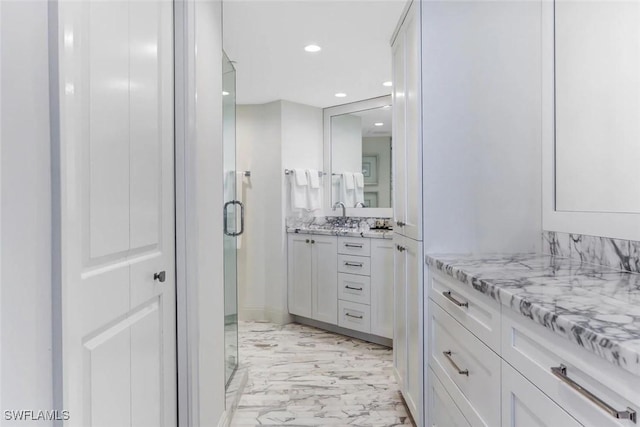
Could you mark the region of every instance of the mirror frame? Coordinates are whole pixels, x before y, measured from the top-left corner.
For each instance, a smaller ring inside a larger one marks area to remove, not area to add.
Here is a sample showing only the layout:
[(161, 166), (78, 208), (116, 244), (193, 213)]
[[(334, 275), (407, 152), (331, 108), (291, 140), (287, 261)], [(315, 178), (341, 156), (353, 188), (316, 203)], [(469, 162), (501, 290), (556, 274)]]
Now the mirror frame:
[(640, 214), (634, 213), (583, 212), (579, 211), (556, 211), (556, 186), (555, 173), (556, 169), (555, 152), (556, 148), (555, 129), (555, 1), (543, 1), (542, 10), (542, 152), (542, 220), (543, 230), (622, 239), (640, 241)]
[[(374, 109), (383, 107), (387, 105), (392, 105), (392, 99), (391, 94), (379, 97), (330, 107), (328, 107), (323, 110), (324, 168), (327, 174), (327, 179), (324, 180), (324, 203), (329, 212), (332, 207), (332, 202), (331, 198), (332, 194), (332, 155), (331, 132), (331, 121), (332, 117), (360, 111)], [(347, 213), (349, 216), (370, 217), (393, 217), (393, 207), (388, 208), (347, 208)], [(394, 196), (392, 187), (392, 202)]]

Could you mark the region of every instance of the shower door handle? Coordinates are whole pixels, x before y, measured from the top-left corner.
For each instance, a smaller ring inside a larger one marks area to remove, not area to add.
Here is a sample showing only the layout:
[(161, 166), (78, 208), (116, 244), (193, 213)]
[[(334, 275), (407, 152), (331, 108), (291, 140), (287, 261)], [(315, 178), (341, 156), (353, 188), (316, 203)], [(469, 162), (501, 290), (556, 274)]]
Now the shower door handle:
[[(244, 231), (244, 205), (239, 201), (235, 200), (231, 201), (225, 203), (223, 208), (224, 216), (224, 233), (229, 236), (240, 236)], [(240, 206), (240, 231), (235, 231), (233, 232), (229, 231), (228, 222), (229, 216), (228, 211), (228, 207), (232, 205), (236, 205)]]

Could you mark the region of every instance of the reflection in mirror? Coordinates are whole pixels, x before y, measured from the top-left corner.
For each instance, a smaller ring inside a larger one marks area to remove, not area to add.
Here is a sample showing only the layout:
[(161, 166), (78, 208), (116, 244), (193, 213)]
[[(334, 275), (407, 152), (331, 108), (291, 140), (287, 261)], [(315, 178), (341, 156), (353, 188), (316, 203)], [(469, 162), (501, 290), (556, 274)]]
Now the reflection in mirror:
[(555, 86), (556, 114), (555, 171), (556, 211), (640, 213), (640, 113), (640, 1), (614, 1), (578, 2), (570, 0), (555, 0)]
[(338, 202), (342, 202), (348, 207), (387, 208), (392, 207), (391, 180), (392, 149), (391, 138), (391, 123), (392, 113), (389, 105), (378, 108), (331, 116), (332, 205)]

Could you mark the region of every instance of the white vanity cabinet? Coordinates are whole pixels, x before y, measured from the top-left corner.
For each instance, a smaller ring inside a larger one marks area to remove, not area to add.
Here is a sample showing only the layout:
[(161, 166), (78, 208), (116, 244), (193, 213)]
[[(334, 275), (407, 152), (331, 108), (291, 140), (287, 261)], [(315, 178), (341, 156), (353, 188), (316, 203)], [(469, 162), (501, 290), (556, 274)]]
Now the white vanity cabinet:
[(525, 317), (498, 303), (481, 292), (431, 267), (428, 280), (429, 304), (426, 336), (429, 352), (429, 373), (425, 378), (429, 386), (425, 402), (429, 406), (428, 417), (431, 425), (457, 425), (519, 427), (635, 427), (637, 422), (627, 417), (637, 417), (636, 411), (640, 408), (639, 377), (597, 356)]
[(389, 239), (290, 233), (288, 239), (288, 296), (289, 312), (295, 315), (386, 339), (393, 339), (393, 241)]
[(337, 276), (337, 237), (329, 236), (302, 234), (289, 234), (288, 243), (288, 304), (290, 313), (331, 324), (337, 324), (338, 311), (337, 300), (338, 281)]

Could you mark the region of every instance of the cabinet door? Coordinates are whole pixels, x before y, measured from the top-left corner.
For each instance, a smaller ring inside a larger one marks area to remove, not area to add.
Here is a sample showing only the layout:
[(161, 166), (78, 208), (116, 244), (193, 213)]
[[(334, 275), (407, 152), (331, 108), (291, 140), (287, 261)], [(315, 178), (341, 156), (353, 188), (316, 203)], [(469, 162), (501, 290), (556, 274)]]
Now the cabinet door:
[(393, 338), (394, 307), (393, 294), (394, 290), (393, 286), (394, 274), (393, 268), (394, 250), (395, 246), (392, 240), (378, 239), (371, 239), (371, 332), (376, 335), (388, 338)]
[(428, 395), (429, 403), (429, 409), (428, 413), (432, 427), (470, 427), (471, 425), (464, 416), (435, 374), (429, 368), (429, 382), (430, 386)]
[[(393, 146), (393, 193), (394, 219), (396, 223), (405, 221), (406, 203), (406, 189), (405, 126), (405, 33), (401, 30), (398, 34), (392, 48), (393, 85), (392, 96), (392, 111), (393, 115), (392, 122)], [(403, 234), (402, 227), (397, 227), (395, 230)]]
[(312, 288), (311, 279), (312, 275), (311, 236), (299, 234), (290, 234), (288, 240), (288, 305), (289, 313), (311, 318), (312, 314)]
[(404, 171), (406, 175), (405, 218), (405, 225), (402, 229), (402, 233), (406, 236), (416, 240), (422, 240), (422, 205), (423, 201), (422, 192), (422, 137), (421, 126), (422, 122), (421, 111), (421, 78), (420, 25), (419, 12), (420, 2), (414, 1), (409, 10), (403, 26), (405, 33), (405, 100), (406, 104), (405, 111), (405, 155), (406, 163)]
[(578, 422), (507, 363), (502, 361), (502, 427), (573, 427), (582, 426)]
[(312, 302), (312, 318), (316, 320), (336, 325), (338, 324), (338, 266), (337, 243), (337, 237), (333, 236), (312, 236)]
[(423, 294), (423, 271), (422, 243), (405, 237), (404, 242), (406, 262), (406, 312), (407, 322), (406, 326), (407, 342), (407, 370), (405, 399), (417, 423), (421, 424), (422, 414), (423, 362), (424, 358), (423, 349)]
[(407, 337), (406, 324), (407, 320), (406, 315), (406, 259), (405, 252), (399, 250), (403, 248), (405, 238), (399, 234), (395, 234), (393, 240), (395, 249), (394, 252), (394, 340), (393, 344), (394, 370), (397, 382), (400, 389), (404, 394), (405, 389), (406, 367), (406, 355)]

